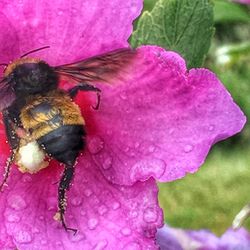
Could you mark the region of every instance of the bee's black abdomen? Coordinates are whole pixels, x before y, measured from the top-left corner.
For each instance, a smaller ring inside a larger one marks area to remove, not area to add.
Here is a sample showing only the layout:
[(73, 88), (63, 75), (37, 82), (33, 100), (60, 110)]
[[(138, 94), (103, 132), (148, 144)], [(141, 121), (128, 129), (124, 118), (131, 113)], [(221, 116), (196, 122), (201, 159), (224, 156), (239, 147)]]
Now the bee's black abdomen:
[(83, 125), (64, 125), (56, 129), (43, 136), (37, 140), (40, 145), (45, 148), (46, 153), (47, 153), (60, 162), (67, 164), (74, 164), (76, 159), (78, 156), (80, 151), (84, 148), (85, 144), (85, 136), (86, 134)]

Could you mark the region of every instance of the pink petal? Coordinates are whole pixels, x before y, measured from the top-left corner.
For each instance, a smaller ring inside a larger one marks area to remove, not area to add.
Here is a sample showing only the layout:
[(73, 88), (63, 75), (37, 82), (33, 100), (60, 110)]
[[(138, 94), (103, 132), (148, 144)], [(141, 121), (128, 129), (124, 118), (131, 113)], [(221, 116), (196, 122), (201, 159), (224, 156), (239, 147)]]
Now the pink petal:
[(233, 0), (234, 2), (238, 2), (244, 4), (250, 4), (250, 0)]
[(250, 234), (246, 229), (242, 228), (236, 231), (229, 229), (220, 237), (216, 236), (209, 231), (204, 229), (195, 231), (191, 230), (187, 230), (172, 228), (165, 226), (158, 230), (157, 235), (157, 242), (159, 245), (161, 250), (182, 250), (186, 249), (213, 250), (246, 250), (250, 249)]
[[(233, 101), (230, 95), (213, 73), (205, 69), (193, 69), (188, 72), (183, 59), (174, 52), (166, 52), (162, 49), (157, 47), (141, 47), (138, 53), (138, 57), (131, 68), (130, 78), (124, 84), (115, 86), (97, 85), (102, 90), (100, 110), (96, 111), (92, 110), (84, 113), (86, 120), (88, 132), (88, 148), (95, 162), (107, 178), (115, 183), (126, 184), (132, 184), (139, 180), (146, 180), (152, 176), (159, 181), (171, 181), (182, 177), (187, 173), (194, 173), (204, 161), (209, 150), (214, 143), (233, 135), (241, 130), (246, 120), (240, 109)], [(95, 102), (95, 94), (92, 101)]]
[[(68, 194), (68, 206), (66, 215), (67, 225), (79, 229), (79, 231), (75, 237), (71, 232), (65, 232), (60, 223), (52, 219), (57, 210), (57, 185), (53, 185), (60, 177), (63, 168), (54, 164), (47, 168), (36, 174), (21, 174), (14, 166), (8, 186), (0, 196), (0, 209), (1, 229), (0, 242), (6, 248), (5, 240), (11, 238), (16, 246), (19, 250), (34, 249), (44, 250), (77, 249), (129, 249), (133, 250), (142, 249), (157, 249), (155, 242), (155, 237), (156, 229), (162, 225), (162, 212), (158, 205), (157, 196), (158, 190), (154, 180), (152, 179), (142, 183), (139, 182), (130, 187), (120, 186), (109, 183), (103, 176), (91, 159), (88, 153), (82, 156), (76, 169), (76, 173), (73, 186)], [(4, 165), (3, 157), (0, 164)]]
[[(1, 34), (0, 37), (0, 63), (7, 63), (11, 60), (13, 59), (13, 55), (15, 55), (18, 53), (19, 49), (18, 39), (14, 29), (10, 22), (9, 21), (3, 13), (0, 13)], [(1, 66), (0, 66), (1, 68), (3, 67)]]
[[(142, 1), (138, 0), (130, 0), (126, 1), (120, 0), (87, 0), (83, 1), (73, 0), (69, 1), (59, 0), (55, 1), (43, 0), (2, 0), (0, 3), (1, 10), (11, 24), (18, 39), (9, 39), (11, 36), (2, 32), (6, 26), (5, 22), (0, 17), (1, 39), (4, 43), (9, 42), (18, 48), (20, 47), (20, 54), (13, 50), (12, 59), (17, 58), (22, 54), (34, 49), (48, 45), (52, 48), (33, 54), (36, 57), (42, 57), (42, 59), (53, 65), (68, 63), (94, 55), (119, 48), (128, 46), (127, 40), (132, 31), (132, 22), (139, 14), (142, 7)], [(6, 59), (1, 56), (11, 52), (0, 46), (0, 60)]]

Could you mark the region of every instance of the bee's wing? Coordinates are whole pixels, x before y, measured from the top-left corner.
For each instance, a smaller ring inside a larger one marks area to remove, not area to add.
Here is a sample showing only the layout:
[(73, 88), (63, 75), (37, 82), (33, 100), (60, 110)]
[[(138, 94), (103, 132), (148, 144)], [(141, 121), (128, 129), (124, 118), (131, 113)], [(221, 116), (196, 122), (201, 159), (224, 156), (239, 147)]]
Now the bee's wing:
[(6, 78), (0, 78), (0, 111), (1, 111), (5, 108), (11, 105), (15, 98), (15, 96), (14, 92)]
[(58, 66), (54, 67), (54, 70), (63, 78), (75, 83), (84, 82), (100, 82), (113, 83), (114, 81), (118, 81), (125, 77), (125, 75), (129, 73), (128, 67), (136, 54), (135, 50), (128, 48), (120, 49), (104, 54), (89, 58), (75, 63)]

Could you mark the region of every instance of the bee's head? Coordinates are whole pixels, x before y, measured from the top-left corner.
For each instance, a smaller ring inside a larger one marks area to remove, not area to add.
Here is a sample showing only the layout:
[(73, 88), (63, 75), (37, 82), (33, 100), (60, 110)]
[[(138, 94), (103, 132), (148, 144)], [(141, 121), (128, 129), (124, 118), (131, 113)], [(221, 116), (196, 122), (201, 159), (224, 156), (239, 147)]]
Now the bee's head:
[(40, 94), (45, 93), (56, 88), (58, 84), (58, 77), (53, 68), (43, 61), (37, 59), (29, 58), (22, 58), (16, 60), (8, 65), (4, 73), (4, 74), (14, 91), (17, 96), (24, 96), (36, 94)]

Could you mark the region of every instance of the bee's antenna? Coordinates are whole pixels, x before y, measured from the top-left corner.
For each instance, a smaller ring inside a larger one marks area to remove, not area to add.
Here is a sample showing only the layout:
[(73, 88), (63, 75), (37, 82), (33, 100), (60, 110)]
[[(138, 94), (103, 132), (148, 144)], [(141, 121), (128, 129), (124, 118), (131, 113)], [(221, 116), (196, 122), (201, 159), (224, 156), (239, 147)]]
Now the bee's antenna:
[(34, 50), (32, 50), (22, 55), (20, 58), (22, 58), (32, 53), (45, 49), (50, 48), (50, 46), (45, 46)]

